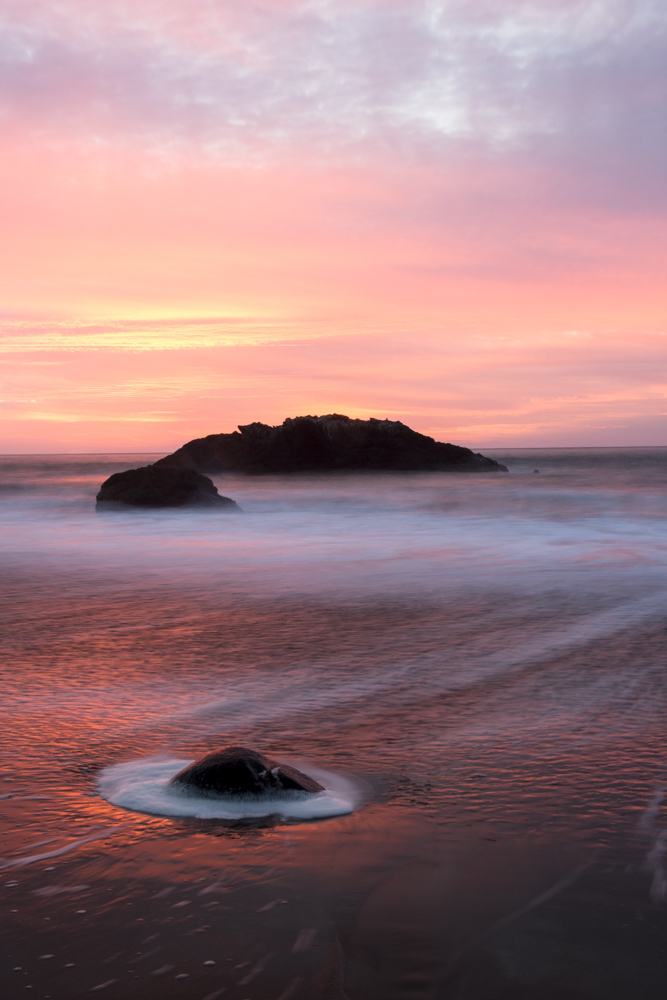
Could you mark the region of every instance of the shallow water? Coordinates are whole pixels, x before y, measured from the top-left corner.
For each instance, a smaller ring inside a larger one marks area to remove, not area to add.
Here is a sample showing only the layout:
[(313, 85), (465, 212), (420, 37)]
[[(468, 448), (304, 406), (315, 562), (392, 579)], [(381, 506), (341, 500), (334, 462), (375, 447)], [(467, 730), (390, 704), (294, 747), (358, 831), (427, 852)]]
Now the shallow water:
[[(34, 456), (0, 459), (3, 739), (0, 791), (3, 995), (71, 1000), (94, 991), (113, 997), (254, 1000), (455, 1000), (649, 1000), (664, 996), (667, 973), (667, 700), (666, 693), (667, 547), (667, 448), (490, 452), (511, 469), (508, 475), (358, 475), (323, 477), (218, 477), (217, 486), (241, 505), (243, 513), (162, 511), (95, 514), (93, 494), (109, 473), (151, 461), (151, 456)], [(364, 791), (349, 814), (312, 822), (287, 816), (243, 821), (162, 816), (114, 806), (100, 795), (100, 777), (111, 767), (147, 768), (155, 758), (188, 759), (226, 742), (247, 743), (275, 757), (328, 772)]]

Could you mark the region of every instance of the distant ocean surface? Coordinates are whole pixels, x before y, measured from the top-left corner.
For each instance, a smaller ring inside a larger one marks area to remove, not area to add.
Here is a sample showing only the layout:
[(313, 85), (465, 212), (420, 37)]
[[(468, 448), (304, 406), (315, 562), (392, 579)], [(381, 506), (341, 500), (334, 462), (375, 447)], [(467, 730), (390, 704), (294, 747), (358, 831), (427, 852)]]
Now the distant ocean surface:
[[(327, 476), (213, 477), (221, 493), (235, 499), (243, 511), (138, 511), (95, 513), (95, 492), (110, 473), (154, 461), (158, 455), (13, 456), (0, 458), (1, 638), (0, 887), (2, 996), (74, 1000), (100, 992), (111, 1000), (460, 1000), (665, 1000), (667, 980), (667, 448), (485, 450), (511, 470), (505, 474), (356, 474)], [(334, 773), (360, 791), (352, 813), (323, 820), (241, 821), (151, 814), (112, 805), (101, 796), (106, 769), (193, 758), (226, 742), (246, 744), (284, 760)]]

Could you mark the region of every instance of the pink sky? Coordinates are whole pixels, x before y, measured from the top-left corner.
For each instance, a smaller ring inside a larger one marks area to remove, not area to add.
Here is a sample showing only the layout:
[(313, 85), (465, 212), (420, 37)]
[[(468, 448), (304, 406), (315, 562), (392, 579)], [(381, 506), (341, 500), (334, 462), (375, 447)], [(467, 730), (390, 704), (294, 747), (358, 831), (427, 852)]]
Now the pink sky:
[(651, 0), (460, 2), (140, 0), (110, 4), (95, 0), (0, 0), (0, 277), (2, 452), (170, 450), (187, 439), (256, 419), (274, 423), (297, 413), (337, 412), (399, 419), (438, 438), (472, 446), (663, 444), (666, 424), (667, 78), (667, 7)]

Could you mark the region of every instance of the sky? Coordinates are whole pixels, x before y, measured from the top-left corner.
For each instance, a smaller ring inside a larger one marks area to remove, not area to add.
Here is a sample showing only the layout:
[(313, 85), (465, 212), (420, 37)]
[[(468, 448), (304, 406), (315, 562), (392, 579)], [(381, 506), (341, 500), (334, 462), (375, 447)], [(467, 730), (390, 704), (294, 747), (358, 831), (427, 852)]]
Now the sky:
[(189, 439), (257, 420), (277, 424), (289, 415), (332, 413), (398, 419), (435, 438), (475, 447), (665, 445), (667, 418), (667, 6), (663, 0), (109, 0), (0, 0), (0, 453), (170, 451)]

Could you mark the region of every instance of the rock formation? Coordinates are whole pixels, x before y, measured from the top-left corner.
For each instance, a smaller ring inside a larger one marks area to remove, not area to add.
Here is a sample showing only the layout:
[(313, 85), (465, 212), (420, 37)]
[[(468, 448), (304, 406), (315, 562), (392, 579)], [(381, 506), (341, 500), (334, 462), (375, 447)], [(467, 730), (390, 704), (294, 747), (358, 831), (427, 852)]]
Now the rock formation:
[(506, 467), (467, 448), (438, 442), (411, 429), (399, 421), (374, 419), (360, 420), (337, 414), (288, 418), (278, 427), (257, 422), (241, 426), (237, 432), (216, 434), (191, 441), (156, 463), (158, 467), (184, 468), (204, 472), (282, 473), (357, 470), (391, 471), (506, 472)]
[(254, 750), (236, 746), (228, 746), (212, 752), (189, 765), (172, 778), (170, 784), (182, 788), (235, 796), (240, 795), (271, 796), (286, 791), (299, 791), (313, 794), (323, 791), (323, 786), (312, 778), (297, 769), (270, 759)]
[(240, 510), (232, 499), (220, 495), (212, 481), (206, 476), (189, 468), (179, 468), (151, 465), (113, 474), (102, 485), (96, 497), (98, 508), (103, 509), (127, 505), (152, 508), (177, 507), (202, 507), (232, 510)]

